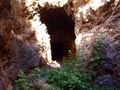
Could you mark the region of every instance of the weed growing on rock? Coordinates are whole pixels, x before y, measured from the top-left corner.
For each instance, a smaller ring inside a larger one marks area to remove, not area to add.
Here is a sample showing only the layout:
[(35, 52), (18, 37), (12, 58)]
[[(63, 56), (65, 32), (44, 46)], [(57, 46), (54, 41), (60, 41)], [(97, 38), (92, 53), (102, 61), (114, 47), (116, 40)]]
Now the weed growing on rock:
[[(51, 89), (49, 90), (115, 90), (112, 87), (108, 86), (101, 86), (93, 84), (93, 77), (95, 77), (95, 73), (94, 71), (90, 71), (85, 67), (84, 66), (78, 58), (75, 59), (71, 57), (70, 58), (69, 62), (64, 62), (63, 67), (61, 68), (54, 69), (50, 69), (46, 75), (47, 81), (47, 83), (51, 84)], [(93, 70), (93, 66), (92, 68), (89, 70)]]
[(40, 71), (39, 67), (35, 67), (37, 68), (34, 68), (34, 73), (33, 73), (29, 75), (26, 75), (21, 69), (18, 75), (18, 81), (17, 79), (14, 87), (14, 90), (34, 90), (33, 87), (34, 89), (33, 82), (33, 81), (38, 79), (39, 77), (40, 79)]
[(32, 85), (31, 83), (27, 81), (27, 77), (24, 73), (23, 71), (20, 71), (18, 75), (19, 79), (17, 81), (16, 79), (16, 84), (14, 88), (14, 90), (31, 90), (29, 89), (33, 86)]
[(103, 34), (105, 33), (101, 32), (100, 31), (99, 36), (96, 40), (96, 41), (93, 46), (94, 48), (92, 52), (93, 54), (93, 56), (90, 60), (91, 63), (92, 61), (92, 65), (90, 65), (94, 67), (100, 64), (101, 63), (103, 51), (104, 45), (102, 42), (103, 38), (104, 40)]
[(102, 86), (94, 85), (92, 81), (93, 76), (83, 67), (82, 68), (79, 60), (73, 60), (75, 61), (71, 61), (66, 63), (65, 62), (63, 68), (51, 69), (50, 69), (46, 75), (47, 79), (47, 83), (51, 84), (52, 85), (51, 90), (113, 90), (109, 88), (111, 87), (106, 86)]

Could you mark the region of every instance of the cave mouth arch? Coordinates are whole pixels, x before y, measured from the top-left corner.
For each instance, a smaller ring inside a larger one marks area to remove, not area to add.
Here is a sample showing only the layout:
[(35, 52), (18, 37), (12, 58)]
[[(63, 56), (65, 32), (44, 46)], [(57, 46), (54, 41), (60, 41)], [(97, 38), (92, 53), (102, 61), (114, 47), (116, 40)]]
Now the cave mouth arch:
[(48, 34), (50, 35), (51, 43), (50, 41), (51, 45), (52, 59), (53, 60), (60, 61), (64, 58), (68, 59), (68, 51), (71, 50), (72, 52), (73, 57), (77, 56), (76, 55), (75, 39), (74, 28), (75, 24), (72, 16), (73, 13), (70, 14), (70, 11), (66, 11), (64, 7), (54, 7), (50, 8), (46, 7), (42, 7), (44, 8), (41, 8), (39, 13), (40, 13), (41, 22), (45, 24), (47, 26)]

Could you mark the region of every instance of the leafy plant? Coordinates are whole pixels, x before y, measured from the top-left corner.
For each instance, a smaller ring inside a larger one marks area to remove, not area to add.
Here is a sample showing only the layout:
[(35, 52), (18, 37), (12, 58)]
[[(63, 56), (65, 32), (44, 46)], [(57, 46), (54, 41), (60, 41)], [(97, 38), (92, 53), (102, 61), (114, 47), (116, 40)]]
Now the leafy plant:
[(19, 74), (18, 75), (19, 79), (18, 77), (18, 80), (16, 80), (16, 84), (14, 88), (14, 90), (30, 90), (30, 89), (32, 85), (30, 82), (28, 82), (26, 78), (27, 78), (23, 71), (20, 70)]
[(102, 41), (103, 37), (103, 33), (100, 33), (100, 35), (97, 39), (97, 40), (94, 45), (93, 55), (94, 57), (89, 60), (93, 63), (88, 66), (84, 65), (84, 63), (80, 61), (80, 58), (73, 58), (70, 50), (69, 53), (69, 60), (65, 60), (61, 68), (52, 69), (52, 68), (47, 71), (44, 71), (40, 73), (40, 69), (38, 68), (39, 67), (35, 68), (35, 72), (27, 76), (22, 72), (24, 71), (20, 71), (19, 75), (18, 73), (19, 78), (16, 82), (15, 89), (13, 90), (46, 90), (41, 88), (43, 87), (37, 87), (37, 89), (33, 89), (33, 85), (32, 84), (33, 80), (35, 80), (41, 77), (43, 77), (47, 78), (46, 84), (47, 83), (51, 85), (50, 90), (114, 90), (113, 87), (108, 86), (104, 86), (94, 85), (92, 81), (93, 81), (93, 77), (97, 76), (93, 68), (98, 65), (101, 61), (102, 57), (102, 50), (104, 46), (103, 47)]
[(15, 81), (15, 83), (14, 90), (35, 90), (32, 88), (36, 88), (34, 87), (32, 82), (35, 80), (40, 78), (40, 71), (39, 67), (35, 67), (37, 68), (34, 68), (34, 73), (30, 74), (31, 75), (27, 75), (21, 70), (20, 69), (18, 76), (18, 80)]
[(98, 66), (96, 65), (100, 64), (101, 60), (102, 60), (102, 56), (104, 45), (102, 42), (103, 38), (104, 40), (103, 34), (105, 33), (101, 32), (100, 32), (99, 36), (94, 44), (93, 48), (94, 46), (93, 52), (93, 56), (90, 60), (90, 62), (92, 62), (93, 67)]
[(88, 73), (90, 72), (84, 67), (82, 67), (83, 65), (80, 61), (79, 59), (73, 59), (75, 60), (71, 60), (68, 62), (64, 62), (64, 64), (62, 68), (52, 69), (50, 69), (46, 75), (47, 79), (47, 83), (48, 83), (52, 85), (51, 90), (112, 90), (114, 89), (110, 89), (112, 88), (107, 86), (102, 86), (94, 85), (92, 81), (92, 79), (95, 73), (94, 70), (92, 73)]

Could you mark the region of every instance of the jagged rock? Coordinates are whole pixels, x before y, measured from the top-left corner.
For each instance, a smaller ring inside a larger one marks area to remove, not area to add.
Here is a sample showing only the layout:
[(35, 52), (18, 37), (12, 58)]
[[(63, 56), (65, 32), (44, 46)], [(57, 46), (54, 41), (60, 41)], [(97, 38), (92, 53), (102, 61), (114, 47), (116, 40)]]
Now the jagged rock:
[(113, 67), (112, 63), (107, 63), (110, 61), (102, 61), (100, 65), (100, 69), (103, 69), (105, 72), (113, 74)]
[[(94, 47), (93, 47), (96, 41), (99, 36), (100, 32), (103, 32), (103, 40), (102, 42), (104, 46), (102, 53), (102, 58), (100, 66), (99, 65), (96, 69), (96, 72), (100, 75), (109, 74), (113, 75), (118, 80), (119, 80), (120, 72), (119, 68), (120, 60), (120, 40), (119, 36), (120, 28), (120, 1), (118, 0), (99, 0), (99, 2), (96, 0), (90, 0), (90, 1), (84, 4), (82, 4), (83, 3), (79, 1), (75, 1), (73, 6), (77, 7), (73, 10), (75, 10), (74, 15), (75, 13), (75, 27), (76, 41), (76, 45), (77, 51), (81, 50), (83, 52), (78, 54), (78, 57), (81, 53), (83, 58), (82, 59), (86, 61), (84, 62), (89, 62), (89, 60), (92, 56), (92, 52), (94, 49)], [(95, 4), (96, 5), (98, 6), (94, 6), (94, 2)], [(91, 36), (87, 36), (90, 34), (91, 34)], [(97, 3), (98, 3), (100, 4), (97, 5)], [(81, 7), (81, 3), (82, 5)]]
[(55, 61), (53, 61), (47, 65), (51, 66), (49, 67), (56, 68), (60, 68), (61, 67), (59, 63)]
[(114, 77), (108, 74), (109, 75), (106, 75), (100, 76), (95, 79), (95, 84), (103, 85), (114, 86), (115, 88), (119, 88), (114, 90), (119, 90), (120, 86), (119, 81)]
[(33, 83), (34, 87), (38, 87), (42, 90), (50, 90), (50, 85), (41, 80), (37, 79), (39, 80), (35, 80)]

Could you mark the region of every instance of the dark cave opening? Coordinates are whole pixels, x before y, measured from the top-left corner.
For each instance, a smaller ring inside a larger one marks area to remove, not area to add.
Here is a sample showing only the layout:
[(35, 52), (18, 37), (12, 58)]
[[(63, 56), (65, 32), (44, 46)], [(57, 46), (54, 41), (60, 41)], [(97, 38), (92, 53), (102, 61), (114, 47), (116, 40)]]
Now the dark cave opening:
[[(40, 9), (41, 22), (46, 24), (48, 32), (50, 36), (51, 40), (51, 46), (52, 56), (52, 60), (62, 60), (64, 58), (68, 59), (68, 51), (71, 50), (72, 52), (73, 57), (75, 57), (76, 53), (75, 40), (74, 28), (75, 24), (73, 18), (70, 13), (70, 11), (66, 11), (64, 7), (55, 7), (47, 8), (49, 7), (45, 7)], [(73, 14), (72, 11), (71, 13)]]

